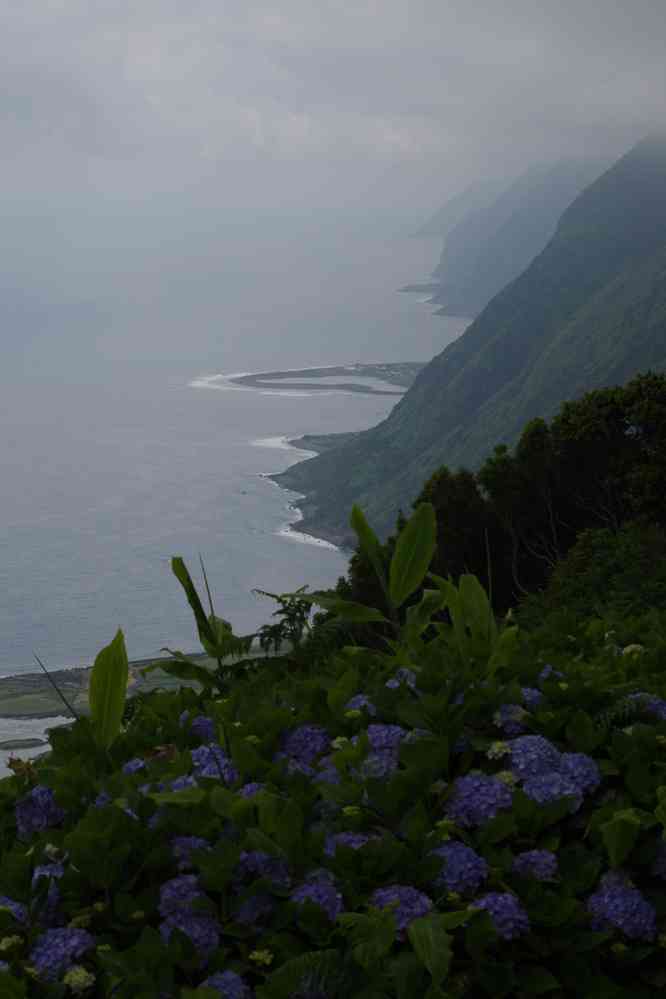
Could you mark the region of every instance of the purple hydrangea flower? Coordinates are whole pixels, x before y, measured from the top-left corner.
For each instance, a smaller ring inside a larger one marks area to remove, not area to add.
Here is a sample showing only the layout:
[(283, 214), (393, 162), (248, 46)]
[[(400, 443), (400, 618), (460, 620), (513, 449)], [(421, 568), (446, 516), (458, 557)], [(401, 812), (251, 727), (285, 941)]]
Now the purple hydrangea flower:
[(563, 675), (560, 671), (554, 670), (554, 667), (550, 664), (545, 664), (538, 677), (539, 682), (543, 683), (548, 679), (562, 679)]
[(453, 785), (453, 795), (446, 805), (446, 815), (461, 827), (479, 826), (496, 816), (501, 810), (510, 808), (512, 801), (512, 791), (504, 782), (494, 777), (481, 774), (471, 774), (456, 779)]
[(47, 930), (39, 936), (30, 954), (30, 962), (35, 968), (40, 979), (51, 982), (55, 981), (70, 968), (72, 964), (86, 952), (95, 946), (95, 941), (92, 935), (85, 930), (77, 928), (64, 927)]
[(242, 851), (235, 872), (235, 879), (237, 883), (246, 879), (266, 878), (278, 885), (289, 887), (291, 879), (286, 861), (279, 857), (271, 855), (263, 851), (258, 850), (254, 851)]
[(331, 857), (335, 856), (336, 850), (338, 845), (348, 847), (355, 850), (359, 849), (370, 841), (371, 837), (361, 833), (351, 832), (341, 832), (327, 836), (325, 843), (324, 850), (325, 855)]
[(217, 735), (215, 722), (210, 718), (204, 715), (200, 715), (193, 719), (190, 726), (191, 733), (203, 743), (208, 743), (215, 742)]
[(399, 765), (399, 761), (396, 755), (390, 750), (381, 751), (370, 753), (361, 764), (360, 775), (365, 779), (369, 778), (382, 780), (388, 778), (394, 774)]
[(462, 843), (454, 841), (450, 841), (429, 852), (445, 861), (441, 871), (435, 880), (435, 885), (457, 893), (475, 892), (488, 875), (489, 869), (485, 859), (478, 855), (474, 850)]
[(496, 725), (501, 728), (506, 735), (510, 737), (518, 736), (525, 731), (522, 721), (526, 713), (524, 708), (516, 704), (508, 703), (500, 706), (500, 707), (493, 717)]
[(372, 717), (376, 716), (377, 710), (375, 706), (365, 694), (357, 694), (348, 701), (345, 706), (345, 711), (354, 710), (364, 710)]
[(557, 801), (570, 795), (574, 800), (569, 808), (572, 813), (578, 810), (582, 802), (582, 796), (577, 786), (567, 777), (556, 771), (542, 774), (530, 778), (524, 782), (523, 790), (526, 795), (539, 804), (546, 804)]
[(198, 877), (194, 875), (181, 875), (168, 881), (161, 885), (159, 911), (160, 915), (167, 916), (184, 908), (188, 908), (193, 900), (204, 897), (200, 887)]
[(318, 770), (313, 776), (314, 782), (322, 782), (332, 784), (339, 784), (341, 780), (339, 772), (333, 761), (332, 754), (321, 759), (318, 765)]
[(473, 906), (488, 911), (498, 935), (504, 939), (509, 940), (529, 931), (530, 927), (528, 916), (517, 897), (510, 893), (491, 892), (474, 901)]
[(397, 755), (401, 741), (407, 734), (406, 730), (398, 725), (384, 724), (372, 724), (368, 726), (367, 733), (368, 738), (371, 749), (376, 752), (386, 751), (390, 750)]
[(611, 928), (620, 929), (629, 939), (653, 940), (656, 934), (656, 913), (654, 908), (628, 880), (621, 872), (609, 872), (602, 877), (597, 891), (588, 899), (587, 908), (592, 916), (592, 930), (603, 930)]
[(191, 756), (194, 769), (194, 777), (200, 777), (221, 779), (226, 783), (233, 783), (239, 779), (238, 772), (225, 752), (219, 744), (210, 742), (191, 751)]
[(16, 921), (24, 925), (26, 925), (28, 921), (28, 912), (26, 906), (21, 903), (14, 901), (6, 896), (0, 895), (0, 908), (5, 908), (9, 910)]
[(530, 850), (518, 854), (514, 859), (512, 867), (513, 872), (522, 877), (531, 877), (540, 881), (553, 879), (557, 877), (558, 871), (557, 857), (550, 850)]
[(535, 711), (543, 701), (543, 693), (536, 688), (530, 687), (522, 687), (521, 689), (524, 703), (529, 711)]
[(202, 958), (207, 959), (219, 946), (220, 927), (216, 920), (209, 913), (184, 910), (173, 912), (162, 921), (159, 927), (163, 940), (168, 943), (174, 930), (178, 930), (188, 936), (197, 951)]
[(57, 882), (64, 874), (64, 865), (58, 861), (50, 864), (40, 865), (34, 868), (32, 879), (32, 887), (36, 886), (40, 878), (48, 878), (48, 890), (43, 902), (39, 918), (41, 925), (48, 927), (62, 925), (64, 918), (60, 910), (60, 894)]
[(428, 896), (411, 886), (396, 884), (375, 890), (369, 900), (369, 904), (377, 908), (383, 909), (395, 903), (394, 914), (398, 933), (404, 932), (413, 920), (423, 917), (433, 908), (432, 902)]
[(292, 902), (299, 904), (306, 902), (311, 902), (321, 907), (333, 923), (344, 907), (342, 894), (338, 891), (333, 881), (319, 876), (314, 872), (309, 878), (295, 889), (290, 896)]
[(171, 843), (172, 851), (176, 860), (179, 871), (185, 871), (192, 868), (192, 852), (196, 850), (211, 850), (211, 845), (207, 840), (201, 837), (195, 836), (177, 836), (172, 838)]
[(553, 744), (540, 735), (525, 735), (508, 741), (511, 757), (511, 769), (520, 780), (544, 774), (558, 769), (562, 755)]
[[(170, 784), (170, 791), (177, 791), (198, 786), (196, 779), (192, 776), (188, 775), (182, 775), (174, 779)], [(219, 771), (216, 775), (219, 776)], [(162, 791), (164, 788), (160, 788)]]
[(113, 801), (111, 794), (107, 791), (103, 789), (97, 796), (93, 804), (94, 808), (100, 808), (108, 806)]
[(403, 684), (414, 690), (416, 689), (416, 674), (411, 669), (405, 668), (400, 668), (392, 678), (386, 682), (385, 686), (390, 689), (399, 689)]
[(141, 770), (145, 769), (146, 765), (144, 759), (136, 757), (128, 761), (123, 765), (122, 770), (123, 774), (131, 775)]
[(250, 999), (251, 994), (250, 990), (239, 975), (231, 970), (221, 972), (217, 972), (209, 977), (200, 984), (204, 987), (217, 990), (222, 999)]
[(330, 738), (325, 728), (315, 724), (305, 724), (297, 728), (287, 735), (283, 741), (282, 750), (285, 756), (293, 758), (306, 765), (311, 765), (317, 757), (328, 750), (330, 746)]
[(28, 839), (33, 833), (42, 831), (60, 823), (65, 817), (65, 811), (57, 805), (52, 790), (39, 784), (15, 804), (15, 811), (18, 834), (20, 839)]
[(252, 797), (265, 788), (265, 784), (260, 782), (248, 782), (241, 787), (238, 792), (242, 797), (247, 798)]
[(563, 753), (558, 768), (560, 773), (573, 783), (583, 795), (595, 790), (601, 782), (601, 775), (597, 764), (594, 759), (583, 753)]

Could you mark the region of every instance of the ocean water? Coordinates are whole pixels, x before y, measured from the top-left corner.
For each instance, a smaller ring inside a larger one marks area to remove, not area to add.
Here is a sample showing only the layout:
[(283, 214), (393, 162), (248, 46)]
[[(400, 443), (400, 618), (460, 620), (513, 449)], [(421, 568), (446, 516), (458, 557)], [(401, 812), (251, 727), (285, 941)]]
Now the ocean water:
[[(283, 249), (278, 268), (241, 283), (220, 277), (217, 321), (163, 330), (158, 312), (121, 310), (95, 327), (65, 323), (32, 337), (24, 350), (17, 330), (0, 375), (0, 676), (35, 671), (34, 652), (51, 668), (88, 664), (122, 626), (131, 659), (151, 656), (164, 647), (198, 650), (192, 615), (168, 562), (173, 555), (182, 556), (199, 582), (198, 554), (204, 557), (217, 612), (243, 634), (270, 620), (272, 601), (253, 595), (253, 587), (274, 592), (330, 586), (347, 570), (344, 552), (288, 530), (296, 498), (264, 477), (303, 457), (285, 445), (287, 437), (364, 429), (384, 419), (399, 397), (362, 395), (336, 390), (313, 392), (229, 388), (223, 377), (232, 373), (371, 361), (426, 360), (462, 332), (464, 322), (433, 317), (427, 306), (395, 289), (433, 268), (437, 249), (425, 243), (378, 233), (352, 243), (312, 236), (311, 253), (297, 241)], [(251, 268), (250, 245), (240, 255)], [(336, 265), (345, 244), (344, 265)], [(364, 266), (368, 281), (358, 279)]]

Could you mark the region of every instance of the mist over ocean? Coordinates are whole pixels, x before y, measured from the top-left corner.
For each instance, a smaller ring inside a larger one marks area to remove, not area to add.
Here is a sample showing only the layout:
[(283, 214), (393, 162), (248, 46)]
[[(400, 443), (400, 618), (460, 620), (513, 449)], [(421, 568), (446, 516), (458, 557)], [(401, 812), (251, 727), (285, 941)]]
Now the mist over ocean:
[(428, 360), (461, 332), (466, 322), (435, 317), (419, 297), (396, 293), (399, 285), (426, 277), (437, 261), (438, 243), (406, 238), (403, 229), (268, 233), (250, 227), (221, 239), (219, 272), (207, 278), (189, 315), (170, 305), (173, 288), (155, 278), (153, 307), (149, 294), (112, 308), (101, 301), (36, 324), (3, 329), (5, 363), (0, 374), (0, 641), (0, 675), (35, 671), (33, 651), (51, 668), (88, 663), (122, 626), (132, 659), (153, 655), (163, 647), (198, 650), (192, 616), (168, 564), (172, 555), (182, 555), (198, 580), (198, 553), (204, 557), (218, 613), (243, 634), (268, 621), (275, 605), (251, 594), (254, 587), (276, 592), (330, 586), (347, 568), (344, 553), (280, 533), (293, 516), (287, 507), (295, 498), (260, 476), (281, 470), (300, 456), (258, 440), (368, 428), (383, 418), (398, 399), (338, 392), (289, 393), (195, 387), (192, 382), (214, 374), (356, 362)]

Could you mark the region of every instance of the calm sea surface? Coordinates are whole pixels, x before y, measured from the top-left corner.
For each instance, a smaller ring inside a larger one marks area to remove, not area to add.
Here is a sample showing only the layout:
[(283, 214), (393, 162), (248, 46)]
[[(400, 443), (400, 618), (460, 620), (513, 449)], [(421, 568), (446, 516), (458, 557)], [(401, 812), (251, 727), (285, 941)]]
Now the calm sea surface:
[[(339, 392), (296, 393), (206, 388), (202, 378), (214, 374), (361, 361), (427, 360), (460, 333), (465, 322), (436, 319), (418, 297), (395, 293), (399, 284), (426, 276), (436, 262), (436, 246), (380, 234), (362, 239), (358, 235), (338, 268), (341, 242), (311, 239), (310, 252), (299, 241), (284, 250), (277, 270), (244, 282), (220, 280), (219, 321), (204, 328), (183, 326), (179, 338), (172, 329), (163, 341), (149, 314), (123, 313), (95, 329), (58, 327), (32, 339), (27, 349), (11, 343), (0, 384), (0, 676), (35, 670), (34, 652), (51, 668), (85, 664), (123, 627), (131, 658), (153, 655), (163, 647), (197, 649), (191, 612), (168, 564), (172, 555), (182, 555), (198, 580), (198, 555), (204, 558), (218, 612), (243, 634), (268, 621), (275, 605), (252, 594), (253, 587), (283, 593), (307, 583), (312, 588), (331, 585), (346, 570), (346, 557), (338, 550), (284, 533), (294, 499), (261, 475), (282, 470), (301, 456), (281, 446), (278, 438), (367, 428), (385, 417), (397, 399)], [(251, 268), (250, 246), (243, 248)], [(369, 280), (358, 280), (363, 267)]]

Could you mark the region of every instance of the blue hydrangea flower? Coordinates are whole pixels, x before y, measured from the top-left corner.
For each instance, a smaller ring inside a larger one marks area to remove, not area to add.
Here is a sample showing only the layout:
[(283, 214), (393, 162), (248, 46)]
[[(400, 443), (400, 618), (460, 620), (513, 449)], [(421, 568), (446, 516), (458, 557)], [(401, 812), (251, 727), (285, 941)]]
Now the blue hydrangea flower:
[(293, 758), (306, 765), (312, 765), (317, 757), (326, 752), (330, 746), (330, 738), (325, 728), (315, 724), (305, 724), (295, 729), (283, 739), (282, 752), (285, 756)]
[[(182, 775), (174, 779), (169, 786), (171, 791), (177, 791), (198, 786), (196, 779), (192, 776), (188, 775)], [(219, 776), (219, 771), (216, 771), (216, 775)], [(162, 791), (165, 788), (161, 788)]]
[(390, 689), (398, 689), (404, 684), (412, 690), (416, 690), (416, 675), (413, 670), (406, 668), (400, 668), (392, 678), (386, 682), (385, 686)]
[(525, 731), (522, 721), (526, 714), (525, 709), (521, 706), (516, 704), (508, 703), (500, 706), (493, 716), (494, 723), (508, 736), (511, 737), (517, 736)]
[(501, 810), (510, 808), (512, 801), (512, 791), (504, 782), (494, 777), (481, 774), (470, 774), (455, 780), (453, 787), (453, 794), (445, 809), (447, 817), (463, 827), (478, 826), (495, 817)]
[(198, 877), (194, 875), (181, 875), (167, 881), (161, 886), (160, 893), (159, 913), (163, 916), (167, 916), (191, 905), (193, 900), (205, 897), (200, 888)]
[(233, 783), (239, 779), (238, 772), (225, 752), (219, 744), (210, 742), (191, 751), (191, 756), (194, 769), (194, 776), (200, 778), (212, 778), (221, 779), (226, 783)]
[(87, 951), (95, 946), (95, 941), (92, 935), (85, 930), (77, 928), (64, 927), (47, 930), (39, 936), (30, 954), (30, 962), (35, 967), (38, 977), (44, 981), (53, 982), (67, 972), (73, 963)]
[(111, 795), (107, 790), (102, 790), (97, 796), (92, 806), (96, 808), (101, 808), (110, 805), (113, 799)]
[(386, 724), (372, 724), (368, 726), (367, 733), (369, 743), (372, 750), (376, 752), (386, 751), (391, 750), (397, 755), (401, 741), (407, 734), (406, 730), (398, 725)]
[(391, 777), (396, 771), (399, 765), (399, 761), (396, 754), (391, 750), (371, 752), (361, 764), (360, 775), (365, 779), (371, 778), (381, 780)]
[(644, 692), (637, 692), (628, 696), (626, 699), (632, 702), (638, 702), (644, 711), (654, 716), (659, 720), (666, 720), (666, 701), (660, 698), (655, 695)]
[(291, 901), (300, 904), (307, 902), (311, 902), (320, 906), (333, 923), (344, 907), (342, 894), (337, 889), (332, 881), (310, 875), (310, 878), (297, 887), (290, 895)]
[(535, 711), (543, 701), (543, 693), (536, 688), (530, 687), (522, 687), (521, 689), (524, 703), (529, 711)]
[(122, 770), (123, 774), (131, 775), (141, 770), (145, 769), (146, 765), (144, 759), (136, 757), (128, 761), (123, 765)]
[(172, 851), (176, 860), (179, 871), (184, 871), (192, 868), (192, 852), (196, 850), (211, 850), (211, 845), (207, 840), (201, 837), (195, 836), (177, 836), (172, 838), (171, 843)]
[(511, 940), (529, 931), (530, 927), (528, 916), (517, 897), (510, 893), (491, 892), (474, 901), (473, 907), (486, 910), (490, 915), (497, 933), (502, 939)]
[(590, 896), (586, 906), (592, 917), (592, 929), (596, 931), (612, 928), (620, 930), (630, 939), (635, 940), (640, 939), (650, 941), (656, 937), (656, 913), (654, 908), (621, 872), (609, 872), (601, 878), (597, 892)]
[(28, 839), (33, 833), (38, 832), (59, 824), (65, 818), (65, 811), (56, 804), (53, 791), (45, 786), (37, 785), (24, 797), (16, 803), (15, 812), (18, 834), (20, 839)]
[(578, 810), (582, 802), (582, 796), (577, 786), (567, 777), (556, 771), (531, 777), (523, 783), (523, 790), (526, 795), (539, 804), (547, 804), (561, 799), (570, 795), (574, 799), (570, 807), (572, 813)]
[(242, 797), (247, 798), (252, 797), (265, 788), (265, 784), (260, 782), (248, 782), (241, 787), (238, 792)]
[(291, 880), (288, 866), (285, 860), (279, 857), (271, 855), (263, 851), (256, 850), (254, 851), (242, 851), (235, 871), (234, 878), (237, 883), (247, 879), (266, 878), (278, 885), (289, 887)]
[(594, 759), (583, 753), (564, 753), (561, 757), (560, 763), (558, 768), (559, 772), (574, 784), (580, 793), (584, 795), (597, 789), (601, 781), (601, 775), (597, 764)]
[(514, 859), (512, 867), (513, 872), (522, 877), (531, 877), (540, 881), (551, 880), (557, 877), (558, 871), (557, 857), (550, 851), (536, 849), (519, 853)]
[(325, 842), (324, 850), (325, 856), (334, 857), (338, 844), (355, 850), (359, 849), (370, 841), (371, 837), (361, 833), (351, 832), (342, 832), (328, 835)]
[(250, 990), (239, 975), (231, 970), (221, 972), (217, 972), (209, 977), (200, 984), (204, 987), (217, 990), (222, 999), (250, 999), (251, 994)]
[(5, 908), (9, 910), (16, 921), (23, 925), (27, 925), (28, 919), (28, 912), (26, 906), (3, 895), (0, 895), (0, 908)]
[(190, 726), (191, 733), (203, 743), (215, 743), (217, 735), (215, 722), (210, 718), (204, 715), (200, 715), (193, 719)]
[(433, 905), (429, 897), (411, 886), (395, 884), (375, 890), (369, 900), (369, 905), (381, 909), (391, 906), (395, 917), (397, 930), (399, 934), (405, 931), (411, 922), (426, 915), (432, 909)]
[(64, 874), (64, 865), (60, 861), (36, 866), (33, 872), (32, 881), (32, 888), (36, 886), (40, 878), (48, 879), (48, 891), (43, 901), (39, 917), (39, 921), (43, 926), (50, 927), (62, 925), (64, 918), (60, 910), (60, 894), (57, 882)]
[(339, 784), (341, 780), (339, 772), (334, 764), (332, 754), (321, 759), (318, 765), (318, 770), (313, 776), (313, 781), (333, 784)]
[(539, 682), (543, 683), (548, 679), (563, 679), (563, 674), (559, 671), (555, 670), (551, 664), (545, 664), (538, 677)]
[(471, 848), (461, 842), (449, 841), (429, 852), (445, 861), (441, 871), (434, 882), (437, 887), (462, 894), (476, 891), (488, 875), (489, 869), (485, 859), (480, 856)]
[(204, 960), (208, 958), (218, 949), (220, 941), (220, 927), (216, 920), (207, 913), (188, 910), (174, 911), (160, 923), (159, 929), (164, 942), (168, 943), (173, 932), (177, 930), (189, 937), (198, 953)]
[(542, 736), (538, 735), (526, 735), (509, 740), (509, 745), (511, 757), (510, 768), (520, 780), (551, 772), (558, 769), (560, 763), (561, 755), (555, 746)]
[(357, 694), (348, 701), (345, 706), (345, 711), (354, 710), (364, 710), (372, 717), (376, 716), (377, 710), (375, 706), (365, 694)]

